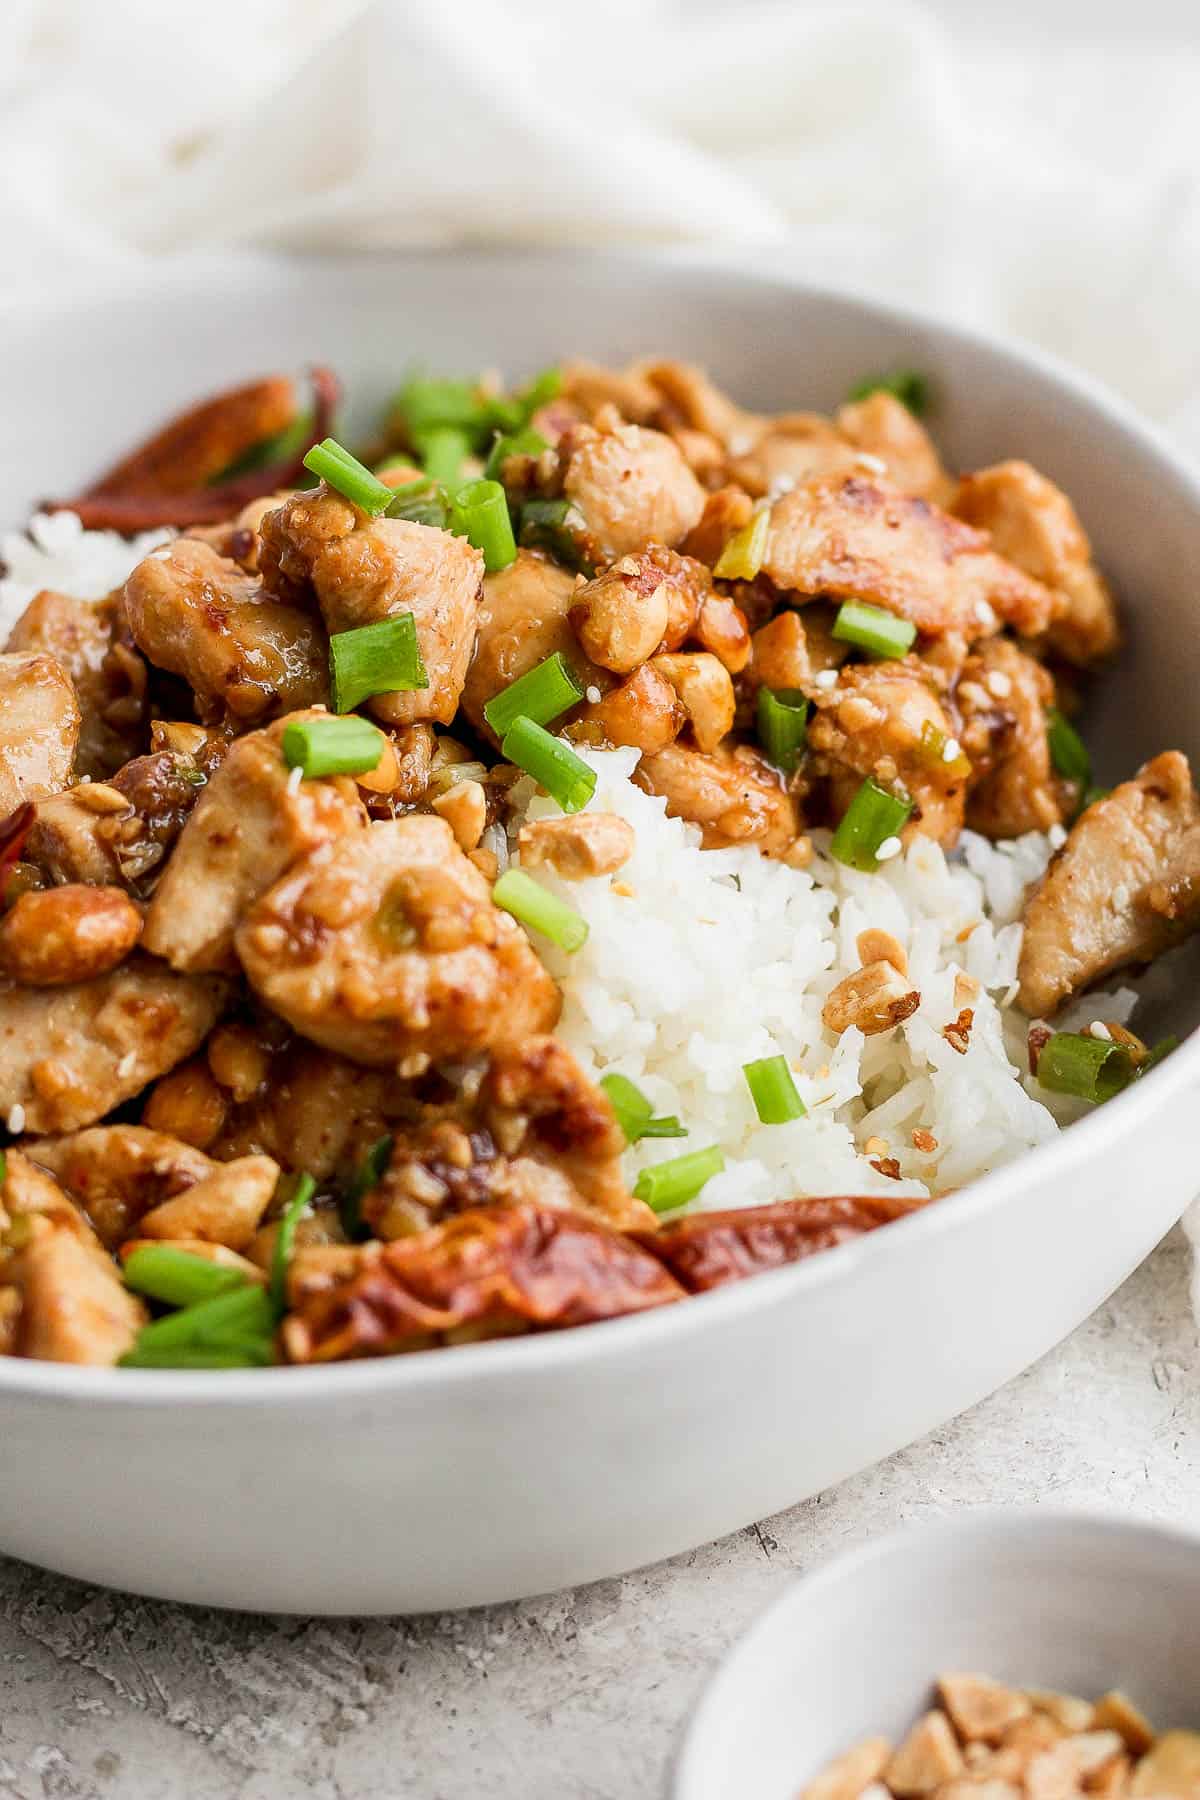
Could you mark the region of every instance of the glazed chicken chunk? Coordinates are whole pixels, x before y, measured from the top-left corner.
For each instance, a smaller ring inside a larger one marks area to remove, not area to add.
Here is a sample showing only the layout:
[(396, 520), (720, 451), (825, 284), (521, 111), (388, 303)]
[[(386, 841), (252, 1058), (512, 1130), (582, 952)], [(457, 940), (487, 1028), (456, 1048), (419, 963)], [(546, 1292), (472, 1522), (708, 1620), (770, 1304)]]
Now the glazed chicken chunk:
[(736, 843), (753, 843), (768, 854), (789, 858), (801, 843), (798, 810), (774, 767), (751, 746), (742, 745), (708, 754), (677, 743), (653, 756), (643, 757), (634, 778), (646, 791), (666, 798), (668, 816), (679, 817), (701, 826), (704, 847), (722, 847)]
[(834, 689), (813, 689), (817, 709), (808, 728), (815, 772), (831, 775), (835, 815), (844, 812), (865, 776), (886, 788), (901, 786), (914, 801), (914, 813), (905, 829), (911, 835), (915, 830), (946, 845), (954, 844), (962, 824), (969, 765), (956, 741), (950, 719), (917, 659), (844, 666)]
[(555, 1024), (560, 1005), (557, 989), (516, 922), (493, 904), (487, 882), (457, 846), (449, 826), (436, 817), (411, 815), (335, 841), (302, 858), (251, 910), (236, 932), (236, 951), (259, 998), (305, 1036), (358, 1062), (420, 1070), (433, 1058), (460, 1057)]
[(461, 709), (476, 730), (496, 741), (484, 718), (484, 706), (506, 687), (556, 653), (562, 655), (582, 686), (595, 682), (598, 673), (589, 663), (568, 618), (581, 579), (535, 551), (521, 550), (507, 568), (485, 576), (477, 617), (475, 649), (461, 689)]
[(1136, 775), (1082, 813), (1027, 907), (1019, 970), (1021, 1006), (1032, 1015), (1051, 1015), (1068, 997), (1121, 967), (1149, 962), (1200, 925), (1200, 806), (1186, 758), (1168, 751), (1145, 765)]
[(37, 652), (0, 654), (0, 820), (24, 803), (58, 792), (69, 785), (80, 731), (81, 717), (73, 683), (62, 665), (55, 657)]
[(1081, 797), (1077, 785), (1063, 779), (1053, 769), (1047, 731), (1047, 715), (1055, 700), (1055, 684), (1045, 667), (1004, 638), (990, 639), (965, 661), (954, 693), (961, 717), (960, 739), (972, 766), (973, 780), (967, 806), (967, 825), (996, 841), (1016, 837), (1031, 831), (1045, 831), (1071, 817)]
[(41, 653), (54, 657), (72, 680), (81, 717), (74, 769), (76, 776), (104, 780), (138, 752), (145, 715), (146, 664), (129, 639), (117, 595), (96, 603), (45, 589), (34, 598), (14, 626), (7, 645), (8, 652)]
[(464, 537), (406, 520), (366, 517), (339, 495), (321, 488), (294, 496), (262, 522), (264, 577), (287, 593), (302, 593), (309, 583), (331, 635), (375, 624), (402, 613), (411, 615), (429, 683), (426, 688), (375, 695), (369, 709), (387, 725), (407, 725), (424, 719), (450, 724), (457, 710), (472, 652), (484, 569), (483, 557)]
[(601, 417), (601, 429), (579, 428), (568, 440), (569, 451), (562, 477), (563, 491), (583, 520), (583, 530), (597, 560), (608, 563), (657, 543), (674, 549), (698, 521), (704, 508), (704, 492), (676, 445), (666, 435)]

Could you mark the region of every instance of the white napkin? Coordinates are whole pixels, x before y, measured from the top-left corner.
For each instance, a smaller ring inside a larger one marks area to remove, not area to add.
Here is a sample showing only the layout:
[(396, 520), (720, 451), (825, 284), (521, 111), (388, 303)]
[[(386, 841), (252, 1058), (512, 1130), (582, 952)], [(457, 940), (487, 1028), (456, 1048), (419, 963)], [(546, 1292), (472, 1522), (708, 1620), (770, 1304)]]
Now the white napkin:
[(1200, 452), (1200, 136), (1193, 127), (1200, 61), (1196, 40), (1154, 46), (1131, 8), (1123, 38), (1105, 43), (1053, 36), (1053, 7), (1045, 7), (1023, 44), (1002, 8), (1003, 43), (977, 33), (952, 40), (926, 9), (896, 1), (669, 4), (644, 0), (242, 0), (8, 0), (0, 81), (0, 292), (11, 294), (135, 273), (144, 262), (182, 249), (243, 243), (321, 247), (500, 241), (593, 243), (622, 239), (722, 243), (736, 254), (932, 305), (963, 320), (1018, 331), (1092, 369)]

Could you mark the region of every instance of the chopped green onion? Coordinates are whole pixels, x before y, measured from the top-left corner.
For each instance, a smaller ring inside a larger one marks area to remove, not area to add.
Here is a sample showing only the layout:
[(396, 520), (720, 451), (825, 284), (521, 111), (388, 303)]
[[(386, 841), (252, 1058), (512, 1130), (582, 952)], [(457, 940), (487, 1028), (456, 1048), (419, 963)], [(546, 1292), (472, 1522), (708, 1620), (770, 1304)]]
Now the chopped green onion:
[(1109, 788), (1093, 785), (1086, 788), (1081, 800), (1079, 810), (1081, 814), (1091, 806), (1108, 797), (1113, 791)]
[(120, 1359), (120, 1366), (126, 1368), (159, 1368), (205, 1370), (209, 1369), (269, 1366), (274, 1359), (272, 1339), (263, 1337), (255, 1337), (226, 1348), (210, 1348), (182, 1345), (169, 1346), (143, 1345), (140, 1336), (133, 1348)]
[(1081, 737), (1058, 709), (1051, 709), (1047, 715), (1047, 735), (1051, 760), (1056, 771), (1066, 779), (1080, 783), (1085, 789), (1091, 782), (1091, 762), (1090, 755)]
[(566, 566), (590, 576), (593, 566), (581, 551), (578, 531), (583, 521), (568, 497), (549, 500), (534, 499), (525, 502), (520, 511), (518, 538), (522, 547), (545, 550)]
[(597, 779), (595, 771), (567, 745), (529, 718), (520, 715), (512, 724), (502, 739), (502, 752), (505, 758), (532, 776), (559, 805), (564, 813), (573, 814), (585, 806), (595, 792)]
[(611, 1072), (601, 1077), (600, 1084), (608, 1097), (628, 1144), (633, 1145), (645, 1137), (673, 1138), (686, 1136), (687, 1132), (675, 1115), (654, 1116), (652, 1104), (631, 1080), (617, 1072)]
[(1136, 1070), (1137, 1077), (1141, 1079), (1154, 1067), (1166, 1059), (1180, 1044), (1177, 1036), (1171, 1035), (1161, 1040), (1151, 1048)]
[(356, 716), (294, 721), (285, 726), (282, 739), (283, 757), (289, 767), (299, 769), (304, 778), (364, 773), (377, 767), (383, 753), (385, 736), (368, 721)]
[(685, 1204), (696, 1196), (711, 1177), (722, 1172), (725, 1166), (722, 1150), (717, 1146), (709, 1146), (642, 1169), (634, 1185), (634, 1196), (643, 1200), (657, 1213), (670, 1211)]
[(903, 657), (915, 640), (917, 633), (916, 625), (879, 607), (852, 600), (841, 605), (832, 630), (833, 638), (865, 650), (873, 657), (891, 659)]
[(176, 1311), (143, 1327), (123, 1364), (130, 1366), (187, 1366), (167, 1359), (179, 1351), (238, 1355), (246, 1363), (270, 1360), (276, 1316), (271, 1298), (261, 1285), (248, 1285)]
[(394, 491), (395, 496), (385, 513), (387, 518), (411, 522), (437, 529), (446, 529), (449, 521), (449, 502), (445, 488), (428, 480), (417, 483), (409, 483)]
[(451, 426), (445, 426), (415, 434), (414, 443), (421, 457), (426, 474), (433, 480), (448, 486), (454, 484), (459, 477), (462, 465), (472, 448), (471, 440), (465, 433)]
[(347, 1239), (353, 1243), (367, 1235), (362, 1216), (362, 1201), (366, 1193), (378, 1184), (387, 1168), (393, 1143), (391, 1134), (382, 1136), (371, 1145), (358, 1169), (339, 1198), (338, 1206), (341, 1223)]
[(485, 478), (499, 480), (503, 463), (513, 456), (538, 457), (549, 447), (547, 440), (540, 433), (527, 426), (514, 434), (498, 436), (489, 454), (484, 470)]
[(769, 507), (761, 507), (746, 525), (734, 532), (725, 544), (713, 569), (714, 576), (723, 579), (751, 581), (757, 576), (767, 555), (771, 515)]
[(322, 443), (309, 450), (303, 460), (304, 466), (339, 492), (361, 510), (373, 516), (383, 513), (394, 498), (393, 490), (384, 483), (332, 438), (326, 438)]
[(0, 1184), (3, 1184), (7, 1178), (7, 1161), (5, 1151), (0, 1147)]
[(332, 695), (336, 713), (347, 714), (367, 698), (386, 693), (428, 688), (429, 680), (418, 642), (414, 616), (407, 611), (365, 626), (331, 635), (329, 642)]
[(1088, 1034), (1059, 1032), (1050, 1037), (1041, 1050), (1037, 1064), (1037, 1082), (1045, 1088), (1096, 1103), (1110, 1099), (1127, 1085), (1134, 1075), (1134, 1066), (1128, 1050), (1110, 1039), (1094, 1037)]
[(308, 1207), (316, 1190), (316, 1181), (306, 1173), (297, 1177), (294, 1192), (284, 1211), (279, 1223), (272, 1258), (270, 1282), (270, 1295), (277, 1312), (281, 1313), (286, 1309), (288, 1268), (292, 1257), (296, 1230), (300, 1217)]
[(481, 479), (467, 483), (451, 499), (450, 528), (456, 535), (465, 536), (471, 544), (483, 552), (487, 572), (495, 572), (506, 567), (516, 559), (516, 548), (505, 490), (498, 481)]
[(888, 373), (881, 373), (864, 378), (849, 391), (848, 399), (853, 402), (862, 400), (879, 391), (890, 393), (904, 404), (918, 418), (926, 412), (930, 398), (928, 378), (920, 372), (909, 369), (901, 369)]
[(558, 396), (562, 386), (562, 375), (559, 366), (550, 366), (541, 371), (516, 393), (515, 399), (526, 422), (539, 409)]
[(805, 744), (808, 701), (800, 690), (763, 688), (759, 690), (757, 705), (757, 733), (759, 741), (769, 759), (785, 772), (790, 773), (796, 768)]
[(866, 872), (873, 872), (879, 865), (877, 853), (884, 844), (898, 835), (912, 810), (912, 801), (906, 796), (901, 799), (867, 777), (857, 791), (833, 835), (830, 854), (847, 866)]
[(784, 1054), (750, 1062), (742, 1066), (759, 1119), (764, 1124), (780, 1124), (806, 1116), (806, 1108), (797, 1091), (790, 1067)]
[(141, 1245), (126, 1260), (123, 1267), (124, 1281), (129, 1288), (175, 1307), (185, 1307), (247, 1285), (247, 1275), (242, 1271), (167, 1245)]
[(484, 708), (485, 720), (498, 737), (503, 737), (522, 715), (543, 727), (582, 700), (584, 690), (575, 678), (560, 652), (556, 652), (535, 667), (516, 679), (487, 702)]
[(568, 905), (520, 869), (510, 868), (493, 885), (492, 896), (495, 904), (529, 928), (539, 931), (567, 953), (579, 951), (588, 937), (587, 922)]
[(483, 427), (488, 416), (487, 402), (480, 395), (477, 384), (461, 380), (428, 378), (415, 375), (407, 380), (393, 404), (393, 410), (401, 416), (411, 437), (444, 427), (455, 427), (468, 434), (475, 434)]

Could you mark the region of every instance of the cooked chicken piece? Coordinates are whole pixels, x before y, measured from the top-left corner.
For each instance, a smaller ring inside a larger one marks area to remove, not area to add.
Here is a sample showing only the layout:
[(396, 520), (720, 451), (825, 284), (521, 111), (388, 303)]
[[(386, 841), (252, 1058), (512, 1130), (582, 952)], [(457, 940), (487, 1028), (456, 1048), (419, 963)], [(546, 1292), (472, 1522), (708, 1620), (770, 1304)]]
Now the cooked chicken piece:
[(844, 665), (834, 689), (812, 688), (815, 710), (808, 730), (812, 772), (832, 779), (832, 810), (840, 818), (866, 776), (887, 788), (898, 784), (914, 799), (914, 811), (904, 831), (952, 845), (962, 825), (969, 766), (955, 738), (950, 720), (916, 659)]
[(643, 1241), (648, 1249), (663, 1261), (688, 1292), (701, 1292), (816, 1254), (915, 1211), (928, 1202), (921, 1199), (872, 1195), (804, 1198), (757, 1207), (695, 1214), (662, 1227)]
[(570, 816), (541, 818), (524, 825), (519, 834), (520, 862), (525, 869), (550, 867), (565, 880), (579, 880), (612, 873), (624, 865), (633, 853), (636, 842), (633, 828), (616, 814), (585, 812)]
[(129, 639), (116, 595), (98, 602), (80, 600), (48, 589), (34, 597), (11, 631), (7, 646), (8, 652), (43, 653), (55, 658), (72, 680), (82, 719), (74, 764), (75, 776), (104, 780), (137, 753), (144, 740), (146, 664)]
[(420, 1069), (432, 1058), (462, 1056), (555, 1024), (560, 1006), (558, 992), (515, 920), (494, 906), (486, 880), (458, 848), (448, 825), (431, 815), (410, 815), (343, 838), (301, 859), (253, 908), (236, 933), (237, 950), (250, 982), (262, 1000), (303, 1035), (365, 1064)]
[(714, 751), (733, 726), (736, 708), (733, 684), (729, 672), (716, 656), (706, 652), (669, 654), (653, 657), (650, 667), (671, 684), (683, 708), (699, 749), (704, 752)]
[(265, 593), (260, 581), (195, 538), (179, 538), (167, 547), (152, 552), (134, 569), (125, 586), (124, 601), (130, 629), (139, 648), (154, 665), (183, 677), (193, 689), (199, 714), (211, 720), (228, 715), (242, 724), (328, 701), (328, 656), (324, 631), (308, 614)]
[(462, 711), (476, 729), (493, 742), (497, 741), (484, 720), (483, 707), (515, 680), (558, 652), (583, 686), (592, 683), (597, 675), (580, 648), (568, 616), (580, 583), (577, 577), (540, 554), (523, 548), (508, 568), (485, 576), (473, 661), (468, 669), (461, 697)]
[(341, 1276), (305, 1285), (303, 1263), (290, 1280), (293, 1309), (281, 1328), (285, 1355), (295, 1363), (394, 1353), (409, 1348), (524, 1329), (560, 1327), (624, 1315), (678, 1300), (683, 1291), (659, 1261), (627, 1238), (568, 1211), (528, 1204), (488, 1206), (462, 1213), (432, 1230), (381, 1247), (366, 1246), (349, 1256), (341, 1251)]
[(55, 657), (38, 653), (0, 654), (0, 821), (26, 800), (33, 801), (62, 790), (69, 783), (80, 731), (80, 712), (71, 678)]
[(855, 476), (818, 478), (793, 489), (774, 504), (764, 573), (782, 590), (813, 596), (861, 599), (912, 621), (924, 635), (959, 634), (971, 640), (992, 634), (1003, 621), (1029, 636), (1044, 631), (1058, 613), (1057, 596), (990, 550), (987, 537), (919, 498), (905, 495), (879, 480)]
[(146, 918), (144, 945), (177, 969), (191, 971), (233, 968), (233, 930), (250, 907), (298, 857), (336, 838), (361, 831), (367, 819), (351, 777), (310, 778), (296, 784), (282, 754), (282, 736), (290, 719), (238, 739), (201, 795), (154, 894)]
[(86, 782), (38, 802), (36, 817), (27, 842), (26, 855), (52, 882), (125, 886), (144, 895), (176, 840), (206, 781), (204, 769), (191, 755), (162, 751), (130, 761), (106, 783)]
[(427, 688), (376, 695), (369, 703), (370, 710), (387, 725), (405, 725), (431, 719), (448, 725), (455, 716), (472, 652), (484, 570), (483, 555), (462, 537), (408, 520), (366, 517), (343, 498), (323, 487), (296, 495), (263, 521), (261, 557), (265, 579), (283, 593), (303, 592), (310, 583), (330, 634), (361, 628), (407, 612), (414, 618), (418, 644), (429, 681)]
[(673, 743), (686, 723), (686, 714), (672, 683), (651, 662), (644, 664), (596, 703), (590, 703), (579, 711), (569, 734), (578, 741), (594, 745), (634, 747), (649, 755), (655, 754)]
[(723, 847), (737, 843), (755, 843), (768, 854), (784, 857), (797, 843), (801, 824), (794, 803), (773, 766), (751, 746), (727, 746), (709, 755), (677, 743), (654, 755), (644, 757), (632, 778), (648, 792), (666, 798), (668, 816), (683, 818), (701, 827), (704, 847)]
[[(211, 1148), (219, 1158), (267, 1154), (289, 1171), (310, 1173), (320, 1184), (352, 1175), (377, 1139), (394, 1129), (397, 1120), (411, 1118), (414, 1106), (408, 1087), (389, 1072), (368, 1070), (301, 1039), (293, 1039), (262, 1053), (261, 1078), (250, 1092), (225, 1090), (230, 1106), (226, 1124)], [(233, 1074), (228, 1056), (216, 1054), (227, 1027), (210, 1039), (209, 1056), (218, 1083)]]
[(1026, 905), (1019, 969), (1021, 1007), (1031, 1015), (1050, 1015), (1070, 996), (1118, 968), (1149, 962), (1200, 925), (1200, 807), (1185, 756), (1167, 751), (1143, 766), (1136, 776), (1086, 808)]
[(654, 1230), (656, 1222), (651, 1209), (631, 1196), (619, 1168), (626, 1142), (606, 1094), (585, 1077), (567, 1048), (551, 1036), (536, 1036), (496, 1051), (475, 1102), (464, 1096), (395, 1133), (387, 1171), (363, 1199), (363, 1217), (374, 1234), (390, 1241), (439, 1224), (447, 1213), (485, 1204), (531, 1204), (580, 1211), (616, 1229)]
[(952, 508), (958, 517), (989, 533), (997, 553), (1059, 594), (1060, 606), (1047, 634), (1047, 643), (1070, 661), (1086, 665), (1113, 654), (1120, 640), (1113, 596), (1093, 564), (1090, 542), (1069, 499), (1058, 487), (1025, 462), (1011, 460), (964, 477)]
[(257, 496), (248, 502), (233, 518), (214, 525), (195, 525), (184, 534), (209, 544), (224, 558), (234, 561), (247, 574), (260, 574), (260, 558), (262, 546), (261, 530), (264, 519), (291, 498), (294, 490), (283, 488), (276, 492)]
[(70, 987), (35, 988), (0, 983), (0, 1118), (11, 1117), (14, 1107), (24, 1111), (25, 1128), (35, 1133), (72, 1131), (92, 1123), (192, 1053), (214, 1025), (226, 998), (226, 984), (217, 978), (180, 976), (139, 951), (106, 976)]
[(668, 432), (683, 427), (705, 434), (728, 448), (731, 441), (757, 421), (755, 415), (746, 412), (715, 386), (705, 371), (697, 366), (670, 359), (661, 359), (634, 364), (626, 373), (628, 377), (638, 377), (657, 397), (657, 405), (646, 421)]
[(858, 455), (825, 416), (802, 412), (761, 419), (755, 429), (747, 432), (743, 441), (735, 439), (730, 468), (731, 479), (754, 496), (778, 495), (814, 477), (848, 475), (860, 467)]
[[(858, 451), (883, 462), (887, 479), (904, 492), (923, 497), (945, 508), (951, 504), (956, 486), (945, 471), (932, 439), (912, 412), (892, 394), (880, 388), (856, 402), (844, 404), (835, 416), (838, 432)], [(1007, 554), (1003, 545), (996, 545), (1002, 554)]]
[(119, 1124), (96, 1126), (61, 1137), (43, 1139), (27, 1147), (38, 1166), (48, 1170), (81, 1207), (103, 1244), (113, 1251), (129, 1237), (145, 1214), (203, 1181), (218, 1165), (196, 1148), (162, 1132), (137, 1126)]
[(1044, 667), (1004, 638), (989, 640), (964, 662), (954, 696), (961, 717), (960, 740), (972, 766), (972, 783), (967, 803), (967, 825), (994, 840), (1019, 836), (1030, 831), (1044, 831), (1074, 815), (1080, 795), (1077, 785), (1063, 780), (1053, 770), (1047, 733), (1047, 711), (1055, 702), (1054, 682)]
[(469, 852), (478, 847), (487, 823), (488, 802), (486, 789), (479, 781), (468, 779), (457, 782), (433, 799), (431, 803), (433, 811), (449, 824), (460, 849)]
[(589, 420), (606, 408), (614, 407), (623, 419), (636, 424), (652, 423), (662, 403), (661, 392), (649, 377), (645, 365), (635, 363), (622, 372), (582, 359), (571, 359), (562, 365), (559, 399), (577, 418)]
[(3, 1347), (12, 1353), (47, 1361), (109, 1367), (130, 1349), (147, 1313), (141, 1302), (124, 1288), (116, 1268), (75, 1207), (48, 1176), (17, 1151), (8, 1150), (6, 1176), (0, 1187), (0, 1217), (8, 1214), (7, 1253), (0, 1247), (0, 1297), (7, 1292), (17, 1295), (18, 1309), (3, 1308), (8, 1326)]
[(167, 1240), (191, 1237), (241, 1251), (248, 1247), (273, 1197), (281, 1170), (269, 1156), (252, 1155), (216, 1165), (206, 1176), (179, 1195), (160, 1204), (140, 1217), (139, 1232), (150, 1239)]
[(22, 893), (0, 920), (0, 975), (33, 986), (60, 986), (92, 979), (113, 969), (132, 949), (142, 932), (142, 914), (124, 892), (118, 888), (75, 885)]
[(698, 521), (704, 508), (705, 493), (675, 444), (661, 433), (612, 421), (602, 430), (580, 427), (564, 441), (567, 457), (562, 488), (582, 517), (585, 535), (596, 552), (593, 561), (610, 562), (658, 544), (674, 549)]

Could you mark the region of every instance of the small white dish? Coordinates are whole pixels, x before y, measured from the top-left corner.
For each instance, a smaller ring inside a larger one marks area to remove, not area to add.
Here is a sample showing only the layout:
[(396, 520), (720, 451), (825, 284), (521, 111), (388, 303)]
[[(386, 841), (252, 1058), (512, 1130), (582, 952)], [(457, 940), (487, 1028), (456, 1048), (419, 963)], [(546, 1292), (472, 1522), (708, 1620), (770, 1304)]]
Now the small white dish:
[(673, 1774), (671, 1800), (792, 1800), (831, 1760), (872, 1735), (899, 1739), (931, 1701), (934, 1678), (943, 1671), (979, 1672), (1015, 1686), (1047, 1688), (1093, 1698), (1116, 1686), (1130, 1695), (1159, 1729), (1200, 1726), (1200, 1536), (1172, 1527), (1083, 1513), (984, 1508), (898, 1531), (837, 1557), (788, 1589), (733, 1650), (709, 1685), (689, 1725)]

